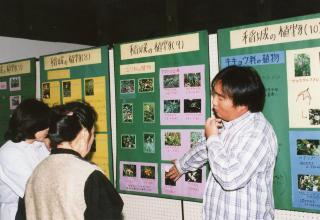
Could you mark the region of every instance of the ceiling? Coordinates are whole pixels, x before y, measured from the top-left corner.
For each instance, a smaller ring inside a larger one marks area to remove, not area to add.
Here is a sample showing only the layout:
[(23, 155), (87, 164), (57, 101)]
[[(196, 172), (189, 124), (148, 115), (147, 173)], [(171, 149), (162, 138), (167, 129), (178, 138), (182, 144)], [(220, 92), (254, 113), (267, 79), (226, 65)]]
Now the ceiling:
[(320, 12), (320, 0), (221, 0), (104, 0), (2, 0), (0, 18), (0, 36), (5, 36), (47, 41), (65, 42), (99, 46), (103, 45), (137, 40), (206, 29), (210, 33), (216, 33), (219, 28), (229, 27), (309, 14)]

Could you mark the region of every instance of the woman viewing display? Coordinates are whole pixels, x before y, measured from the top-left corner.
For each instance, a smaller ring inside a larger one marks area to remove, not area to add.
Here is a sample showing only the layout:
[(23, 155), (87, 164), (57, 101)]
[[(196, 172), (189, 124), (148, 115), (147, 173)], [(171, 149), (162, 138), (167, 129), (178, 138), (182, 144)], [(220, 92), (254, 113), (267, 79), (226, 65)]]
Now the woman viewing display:
[(80, 102), (71, 102), (64, 105), (53, 107), (49, 133), (50, 144), (52, 148), (51, 155), (40, 164), (34, 171), (27, 184), (25, 199), (27, 220), (42, 219), (63, 219), (67, 220), (92, 219), (98, 220), (107, 219), (121, 219), (121, 214), (123, 206), (123, 201), (111, 183), (97, 166), (90, 163), (83, 158), (88, 154), (94, 141), (95, 124), (97, 117), (96, 113), (90, 105)]

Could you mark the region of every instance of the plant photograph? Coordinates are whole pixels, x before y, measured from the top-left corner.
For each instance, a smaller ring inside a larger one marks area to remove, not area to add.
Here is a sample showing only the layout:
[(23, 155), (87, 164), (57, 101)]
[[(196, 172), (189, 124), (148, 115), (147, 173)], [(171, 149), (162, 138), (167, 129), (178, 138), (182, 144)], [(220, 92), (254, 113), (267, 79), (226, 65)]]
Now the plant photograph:
[(155, 134), (153, 133), (144, 133), (143, 136), (143, 141), (144, 139), (143, 146), (143, 151), (146, 153), (155, 153)]
[(133, 121), (133, 104), (131, 103), (124, 103), (126, 104), (122, 104), (122, 122), (128, 123), (132, 123)]
[(120, 83), (120, 93), (123, 94), (131, 93), (135, 93), (135, 85), (134, 81), (135, 83), (134, 79), (129, 79), (131, 80), (121, 80)]
[(296, 77), (305, 76), (310, 76), (310, 56), (307, 54), (304, 53), (300, 54), (295, 54), (294, 57), (294, 63), (295, 75)]
[(50, 83), (43, 83), (42, 86), (42, 98), (45, 99), (49, 99), (50, 97)]
[(153, 103), (143, 103), (143, 121), (148, 123), (156, 121), (155, 120), (155, 104)]
[(152, 78), (147, 78), (143, 79), (139, 79), (138, 82), (138, 92), (142, 93), (145, 92), (153, 92), (154, 90), (154, 79)]
[(310, 175), (298, 175), (298, 189), (301, 190), (310, 191), (314, 191), (319, 192), (320, 190), (320, 176)]
[(184, 113), (200, 113), (201, 111), (201, 99), (184, 99)]
[(180, 100), (164, 100), (164, 113), (180, 113)]
[(151, 179), (155, 179), (155, 167), (153, 166), (141, 166), (141, 178)]
[(123, 176), (132, 177), (136, 177), (136, 165), (130, 164), (124, 164), (123, 167)]
[(202, 140), (203, 136), (201, 132), (190, 132), (190, 147), (192, 148), (194, 147)]
[(86, 79), (85, 82), (85, 94), (86, 96), (90, 96), (94, 95), (94, 80), (92, 79)]
[(168, 177), (166, 177), (166, 176), (168, 172), (165, 171), (165, 178), (164, 176), (165, 180), (165, 185), (172, 186), (176, 186), (176, 182)]
[(200, 87), (201, 85), (201, 77), (200, 73), (186, 73), (188, 74), (184, 74), (184, 87)]
[(71, 82), (69, 81), (65, 81), (67, 82), (63, 82), (63, 97), (71, 97)]
[(309, 109), (309, 121), (311, 125), (319, 125), (320, 123), (320, 109)]
[(201, 183), (202, 181), (202, 171), (203, 170), (199, 169), (195, 171), (187, 172), (185, 175), (185, 181), (188, 182), (192, 182)]
[(297, 139), (297, 155), (302, 155), (319, 156), (320, 154), (320, 140), (302, 139)]
[(10, 91), (17, 91), (21, 89), (21, 78), (19, 77), (12, 77), (9, 79)]
[(21, 102), (21, 96), (19, 95), (15, 96), (10, 96), (10, 109), (12, 110), (16, 109), (16, 108)]
[(176, 74), (172, 75), (164, 75), (163, 78), (163, 87), (166, 88), (178, 88), (179, 86), (179, 74)]
[(181, 136), (180, 132), (165, 132), (165, 145), (168, 146), (181, 146)]
[(129, 135), (121, 135), (121, 147), (124, 148), (131, 149), (135, 149), (136, 147), (136, 137), (135, 135), (131, 135), (127, 134)]

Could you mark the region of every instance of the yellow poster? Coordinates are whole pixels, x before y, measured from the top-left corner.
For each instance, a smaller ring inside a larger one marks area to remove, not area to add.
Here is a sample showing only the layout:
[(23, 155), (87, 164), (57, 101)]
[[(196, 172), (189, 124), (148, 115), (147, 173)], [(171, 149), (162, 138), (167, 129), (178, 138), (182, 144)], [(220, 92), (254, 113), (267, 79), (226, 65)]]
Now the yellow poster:
[(42, 98), (43, 102), (47, 104), (51, 107), (55, 105), (57, 105), (61, 104), (60, 101), (60, 82), (58, 81), (52, 81), (50, 82), (43, 82), (42, 85)]
[(82, 100), (82, 92), (81, 79), (74, 79), (72, 80), (62, 81), (62, 96), (63, 102), (64, 104), (73, 101), (77, 101)]
[(108, 135), (106, 134), (96, 134), (95, 143), (96, 141), (96, 151), (92, 153), (90, 153), (90, 161), (91, 161), (100, 167), (108, 178), (110, 177), (109, 169), (108, 150)]
[(95, 108), (96, 111), (98, 116), (97, 125), (97, 132), (107, 132), (107, 127), (106, 96), (106, 89), (105, 78), (106, 77), (102, 76), (101, 77), (85, 78), (84, 81), (84, 87), (85, 101)]

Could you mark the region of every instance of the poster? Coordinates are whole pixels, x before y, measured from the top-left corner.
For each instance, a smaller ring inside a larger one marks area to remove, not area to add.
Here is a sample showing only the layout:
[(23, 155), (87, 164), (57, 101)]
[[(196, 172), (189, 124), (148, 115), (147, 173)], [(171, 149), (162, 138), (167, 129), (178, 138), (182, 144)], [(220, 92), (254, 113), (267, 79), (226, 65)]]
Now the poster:
[(117, 165), (120, 169), (117, 173), (117, 189), (122, 193), (126, 193), (166, 198), (170, 198), (197, 201), (201, 201), (206, 181), (207, 171), (206, 166), (194, 173), (189, 173), (180, 178), (179, 182), (173, 183), (165, 179), (165, 173), (172, 164), (172, 160), (181, 158), (199, 139), (204, 137), (203, 128), (206, 118), (210, 113), (210, 93), (205, 93), (209, 90), (208, 45), (208, 35), (205, 31), (187, 34), (115, 45), (114, 51), (115, 55), (115, 69), (117, 124)]
[(84, 101), (91, 105), (95, 110), (98, 117), (95, 129), (95, 143), (87, 157), (90, 161), (98, 165), (110, 180), (113, 181), (111, 138), (110, 112), (109, 85), (109, 70), (108, 47), (104, 47), (92, 48), (56, 54), (44, 56), (40, 58), (41, 74), (40, 73), (41, 87), (41, 94), (42, 100), (50, 106), (64, 104), (73, 101)]
[(36, 61), (34, 57), (29, 59), (21, 60), (4, 63), (0, 63), (0, 147), (4, 142), (4, 135), (8, 127), (9, 120), (12, 113), (21, 102), (22, 101), (29, 98), (36, 98), (36, 90), (35, 86), (36, 82)]
[(293, 207), (298, 208), (304, 208), (311, 209), (320, 210), (320, 143), (320, 131), (312, 131), (301, 130), (297, 131), (290, 131), (290, 147), (291, 153), (292, 175), (292, 195)]
[(266, 100), (263, 113), (275, 130), (278, 142), (278, 152), (273, 182), (273, 192), (276, 209), (293, 210), (308, 212), (319, 212), (318, 195), (317, 191), (309, 192), (298, 185), (305, 180), (310, 179), (315, 182), (318, 174), (312, 167), (307, 165), (311, 162), (316, 167), (318, 166), (317, 155), (301, 155), (297, 152), (298, 146), (317, 144), (316, 135), (319, 131), (320, 123), (319, 73), (320, 31), (320, 14), (310, 15), (236, 27), (218, 30), (218, 43), (220, 68), (232, 65), (251, 66), (257, 70), (264, 84), (266, 92)]

